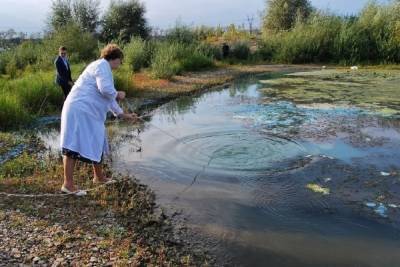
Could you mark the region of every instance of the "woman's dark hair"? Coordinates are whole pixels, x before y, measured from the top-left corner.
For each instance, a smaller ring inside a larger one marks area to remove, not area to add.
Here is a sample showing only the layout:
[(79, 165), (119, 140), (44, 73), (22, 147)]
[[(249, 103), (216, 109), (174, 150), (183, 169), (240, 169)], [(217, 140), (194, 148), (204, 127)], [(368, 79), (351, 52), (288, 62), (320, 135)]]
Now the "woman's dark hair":
[(101, 58), (103, 58), (108, 61), (111, 60), (118, 59), (118, 58), (122, 60), (124, 56), (122, 50), (115, 44), (108, 44), (108, 45), (104, 47), (101, 51)]

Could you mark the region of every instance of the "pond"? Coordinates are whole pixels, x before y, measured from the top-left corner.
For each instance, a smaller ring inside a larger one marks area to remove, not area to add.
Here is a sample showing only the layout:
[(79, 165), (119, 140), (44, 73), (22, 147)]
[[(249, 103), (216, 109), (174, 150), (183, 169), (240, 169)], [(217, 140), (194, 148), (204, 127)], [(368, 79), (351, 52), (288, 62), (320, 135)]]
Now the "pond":
[[(337, 75), (337, 85), (330, 80), (328, 89), (319, 89), (315, 99), (316, 86), (307, 73), (289, 74), (265, 75), (239, 80), (231, 86), (195, 96), (183, 97), (158, 107), (140, 126), (114, 122), (109, 123), (112, 148), (112, 165), (116, 171), (132, 174), (153, 188), (161, 204), (185, 215), (189, 227), (207, 238), (220, 256), (231, 259), (230, 265), (249, 266), (400, 266), (400, 146), (400, 120), (396, 112), (399, 93), (387, 98), (387, 102), (360, 99), (366, 106), (354, 101), (351, 88), (372, 88), (367, 82), (350, 80), (346, 73)], [(40, 136), (50, 145), (56, 146), (56, 133), (43, 131)], [(336, 101), (323, 101), (334, 86)], [(307, 96), (307, 78), (311, 85), (312, 97)], [(303, 93), (299, 94), (294, 88), (299, 85), (299, 76)], [(397, 89), (387, 84), (390, 92)], [(285, 89), (291, 96), (285, 95)]]

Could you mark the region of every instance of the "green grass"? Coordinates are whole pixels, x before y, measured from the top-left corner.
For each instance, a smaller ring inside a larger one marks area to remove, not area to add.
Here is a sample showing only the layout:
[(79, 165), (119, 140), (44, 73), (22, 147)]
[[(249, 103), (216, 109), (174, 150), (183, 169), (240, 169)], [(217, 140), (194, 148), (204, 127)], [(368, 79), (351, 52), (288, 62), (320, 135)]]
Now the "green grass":
[(11, 178), (20, 178), (28, 176), (33, 174), (39, 164), (37, 164), (38, 159), (29, 154), (25, 152), (20, 156), (5, 163), (1, 165), (0, 166), (0, 179)]
[(151, 68), (154, 78), (170, 78), (175, 75), (179, 74), (183, 71), (196, 71), (209, 68), (214, 66), (214, 62), (212, 56), (206, 52), (199, 44), (188, 45), (183, 43), (169, 42), (162, 42), (157, 45), (151, 64)]
[(16, 95), (9, 92), (5, 92), (3, 91), (0, 95), (0, 129), (10, 129), (10, 128), (25, 124), (31, 121), (32, 117), (23, 107), (19, 99)]
[(126, 63), (128, 64), (132, 71), (136, 72), (143, 68), (148, 66), (150, 59), (151, 56), (147, 48), (148, 45), (147, 42), (137, 37), (131, 38), (131, 42), (126, 45), (123, 50), (124, 50), (124, 58)]
[(372, 1), (366, 5), (358, 16), (350, 17), (343, 17), (328, 13), (318, 12), (314, 14), (306, 21), (301, 23), (297, 23), (293, 28), (287, 31), (276, 32), (264, 31), (264, 44), (260, 44), (262, 57), (276, 62), (293, 63), (330, 62), (345, 65), (365, 63), (370, 64), (380, 63), (381, 64), (400, 63), (400, 2), (394, 2), (390, 4), (378, 4)]
[(114, 82), (116, 90), (121, 91), (125, 91), (127, 94), (129, 96), (133, 94), (134, 86), (132, 77), (133, 73), (129, 65), (125, 64), (124, 64), (117, 70), (113, 72)]

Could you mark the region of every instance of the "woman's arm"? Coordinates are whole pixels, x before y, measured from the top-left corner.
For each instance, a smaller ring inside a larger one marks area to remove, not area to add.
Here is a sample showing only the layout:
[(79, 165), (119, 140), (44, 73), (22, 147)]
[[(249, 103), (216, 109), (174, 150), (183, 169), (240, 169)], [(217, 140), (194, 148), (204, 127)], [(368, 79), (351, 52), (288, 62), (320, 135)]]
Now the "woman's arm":
[(120, 115), (124, 113), (122, 109), (119, 105), (115, 99), (114, 101), (112, 101), (110, 108), (111, 112), (115, 115), (113, 116), (120, 117)]
[(96, 72), (95, 70), (96, 83), (99, 90), (102, 95), (107, 98), (111, 100), (115, 100), (118, 94), (114, 86), (114, 81), (113, 79), (111, 70), (106, 68), (106, 66), (99, 65), (98, 64)]

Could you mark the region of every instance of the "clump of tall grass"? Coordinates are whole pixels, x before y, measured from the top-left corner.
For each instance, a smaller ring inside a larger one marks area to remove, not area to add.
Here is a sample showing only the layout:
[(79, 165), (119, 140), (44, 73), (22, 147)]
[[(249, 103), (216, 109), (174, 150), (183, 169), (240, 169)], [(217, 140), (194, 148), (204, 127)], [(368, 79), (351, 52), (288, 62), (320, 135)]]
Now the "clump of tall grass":
[(166, 40), (171, 43), (192, 44), (198, 41), (199, 37), (195, 31), (188, 26), (178, 23), (172, 29), (168, 30), (166, 36)]
[(367, 63), (400, 63), (400, 2), (395, 2), (385, 5), (380, 5), (374, 2), (370, 2), (364, 8), (358, 16), (350, 17), (344, 17), (322, 12), (315, 13), (306, 21), (297, 23), (291, 30), (274, 33), (269, 32), (265, 32), (264, 40), (264, 44), (260, 45), (261, 49), (260, 54), (263, 57), (277, 62), (296, 63), (323, 62), (330, 62), (346, 64)]
[(131, 95), (134, 88), (132, 76), (132, 71), (129, 66), (123, 64), (120, 68), (113, 73), (115, 87), (117, 90), (121, 90), (125, 91), (128, 95)]
[(182, 66), (179, 61), (180, 55), (184, 46), (185, 45), (173, 42), (172, 43), (168, 42), (162, 42), (157, 45), (155, 52), (152, 59), (151, 67), (152, 73), (155, 78), (170, 78), (175, 75), (182, 71)]
[(209, 55), (206, 55), (202, 49), (198, 49), (197, 44), (190, 45), (182, 43), (170, 42), (161, 42), (157, 47), (154, 54), (151, 65), (152, 72), (154, 77), (159, 78), (169, 78), (184, 71), (195, 71), (207, 68), (214, 66), (213, 58)]
[(53, 111), (61, 108), (63, 100), (60, 88), (55, 84), (54, 79), (54, 74), (50, 73), (42, 73), (38, 72), (25, 75), (22, 78), (10, 81), (8, 86), (10, 91), (13, 92), (19, 98), (20, 102), (24, 108), (26, 110), (30, 113), (36, 115), (42, 115), (47, 112)]
[(63, 101), (61, 89), (54, 83), (54, 74), (50, 72), (45, 73), (35, 72), (33, 73), (28, 73), (21, 78), (9, 80), (2, 80), (1, 84), (0, 107), (0, 128), (6, 129), (25, 124), (35, 117), (41, 115), (61, 109)]
[(17, 126), (22, 125), (31, 121), (32, 117), (22, 106), (18, 97), (17, 96), (7, 92), (1, 91), (0, 98), (0, 129), (3, 130), (9, 129)]
[(221, 47), (205, 42), (201, 42), (196, 46), (196, 50), (200, 53), (209, 58), (211, 58), (215, 60), (221, 60), (222, 58), (222, 51)]
[(232, 45), (231, 54), (232, 57), (241, 60), (245, 60), (249, 59), (250, 55), (251, 55), (249, 43), (240, 41), (238, 42), (237, 42)]
[(151, 56), (151, 49), (146, 41), (142, 39), (139, 37), (133, 37), (129, 43), (124, 47), (124, 57), (127, 64), (128, 64), (132, 71), (136, 72), (143, 68), (148, 67), (150, 62)]

